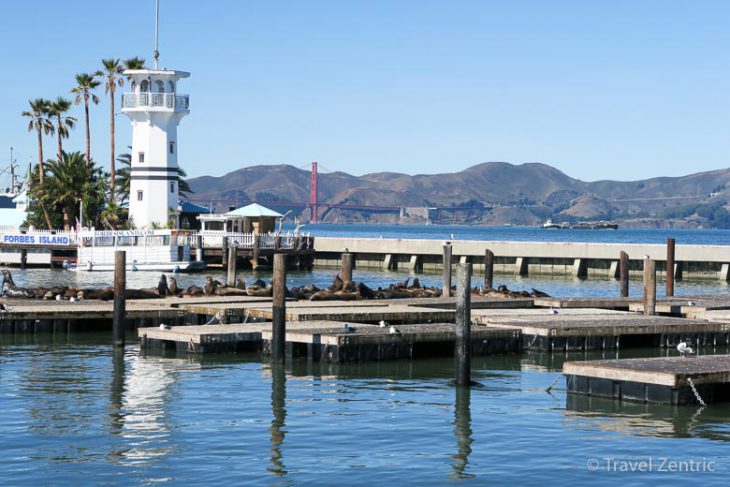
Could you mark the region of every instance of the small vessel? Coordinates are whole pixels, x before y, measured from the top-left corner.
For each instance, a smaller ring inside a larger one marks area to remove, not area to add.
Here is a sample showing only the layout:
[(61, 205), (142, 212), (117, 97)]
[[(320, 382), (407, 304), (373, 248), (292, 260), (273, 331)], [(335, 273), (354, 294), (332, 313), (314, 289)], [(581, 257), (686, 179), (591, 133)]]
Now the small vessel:
[(610, 221), (595, 221), (573, 222), (554, 223), (550, 220), (547, 220), (541, 227), (545, 229), (595, 229), (599, 230), (606, 229), (611, 229), (615, 230), (619, 228), (618, 222)]
[(173, 230), (92, 231), (81, 231), (77, 236), (77, 263), (65, 266), (68, 270), (85, 271), (114, 271), (115, 250), (126, 250), (126, 266), (128, 271), (187, 272), (197, 272), (206, 269), (206, 262), (191, 258), (192, 233)]

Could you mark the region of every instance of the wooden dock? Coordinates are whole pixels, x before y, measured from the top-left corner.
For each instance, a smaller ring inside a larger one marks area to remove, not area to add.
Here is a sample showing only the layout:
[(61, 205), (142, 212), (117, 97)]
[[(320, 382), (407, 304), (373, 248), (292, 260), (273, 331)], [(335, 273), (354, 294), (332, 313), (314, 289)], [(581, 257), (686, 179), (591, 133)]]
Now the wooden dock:
[(700, 320), (622, 313), (569, 314), (562, 310), (559, 314), (493, 315), (479, 316), (477, 323), (488, 328), (517, 328), (522, 331), (523, 348), (550, 351), (563, 351), (608, 350), (631, 347), (672, 347), (683, 341), (689, 341), (695, 344), (714, 346), (730, 346), (730, 324)]
[(730, 355), (707, 355), (702, 356), (607, 360), (580, 362), (565, 362), (563, 372), (566, 377), (568, 391), (572, 393), (631, 401), (668, 403), (676, 405), (687, 404), (698, 404), (695, 390), (705, 403), (720, 402), (730, 400)]
[(629, 310), (631, 304), (641, 301), (641, 298), (633, 297), (589, 297), (585, 298), (581, 297), (561, 298), (548, 297), (544, 298), (534, 298), (534, 305), (538, 307), (565, 309), (566, 308), (595, 308), (621, 310)]
[[(377, 305), (353, 306), (333, 306), (329, 307), (311, 306), (303, 306), (299, 307), (287, 306), (285, 318), (288, 321), (316, 321), (320, 320), (327, 321), (367, 323), (375, 324), (384, 321), (392, 324), (419, 323), (454, 322), (456, 311), (403, 305)], [(272, 320), (272, 307), (253, 307), (247, 310), (250, 317)]]

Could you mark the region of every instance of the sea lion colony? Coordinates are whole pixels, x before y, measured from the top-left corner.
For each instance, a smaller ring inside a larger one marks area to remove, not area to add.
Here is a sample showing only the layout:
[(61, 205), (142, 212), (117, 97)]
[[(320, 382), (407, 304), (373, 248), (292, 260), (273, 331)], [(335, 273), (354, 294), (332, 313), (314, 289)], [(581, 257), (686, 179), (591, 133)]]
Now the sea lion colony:
[[(311, 301), (344, 300), (398, 299), (440, 297), (442, 293), (442, 288), (422, 286), (417, 278), (408, 278), (403, 282), (392, 284), (386, 288), (379, 287), (374, 289), (361, 282), (345, 281), (337, 273), (331, 285), (325, 288), (320, 288), (313, 284), (286, 289), (287, 297)], [(270, 297), (274, 292), (271, 284), (259, 279), (248, 285), (239, 277), (234, 287), (227, 286), (209, 276), (205, 278), (204, 286), (192, 285), (184, 289), (179, 287), (175, 278), (162, 274), (155, 288), (125, 289), (125, 299), (148, 299), (164, 297), (207, 296), (247, 296)], [(109, 300), (114, 298), (113, 287), (93, 288), (76, 288), (64, 286), (28, 288), (16, 286), (9, 270), (3, 270), (2, 297), (51, 300), (81, 300), (88, 299)], [(548, 297), (546, 293), (534, 289), (530, 292), (524, 291), (510, 291), (504, 284), (495, 289), (487, 289), (473, 288), (472, 293), (500, 299), (526, 297)]]

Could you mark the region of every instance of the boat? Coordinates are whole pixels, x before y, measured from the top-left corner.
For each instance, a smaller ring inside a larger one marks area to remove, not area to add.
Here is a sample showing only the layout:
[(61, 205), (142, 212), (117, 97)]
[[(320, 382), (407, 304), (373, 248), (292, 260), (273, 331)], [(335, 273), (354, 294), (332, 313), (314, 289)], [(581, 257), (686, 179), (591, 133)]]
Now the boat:
[(542, 226), (543, 229), (595, 229), (599, 230), (606, 229), (611, 229), (615, 230), (619, 228), (618, 222), (610, 221), (594, 221), (572, 222), (555, 223), (548, 219)]
[(150, 271), (175, 273), (180, 272), (198, 272), (206, 269), (206, 262), (194, 259), (191, 251), (192, 233), (174, 230), (156, 230), (142, 231), (138, 230), (120, 231), (93, 231), (81, 231), (77, 236), (77, 264), (70, 263), (64, 266), (66, 269), (85, 272), (100, 271), (113, 271), (115, 266), (115, 250), (122, 250), (126, 251), (126, 267), (128, 271)]

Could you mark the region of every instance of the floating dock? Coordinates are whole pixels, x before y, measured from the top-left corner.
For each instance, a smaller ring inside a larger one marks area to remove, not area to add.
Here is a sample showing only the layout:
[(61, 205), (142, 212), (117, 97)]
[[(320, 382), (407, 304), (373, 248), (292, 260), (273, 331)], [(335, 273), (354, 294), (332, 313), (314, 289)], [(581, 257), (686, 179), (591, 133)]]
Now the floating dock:
[(714, 346), (730, 346), (730, 325), (723, 323), (712, 323), (707, 321), (626, 313), (612, 313), (598, 312), (583, 314), (585, 310), (577, 311), (571, 314), (561, 310), (559, 314), (548, 314), (543, 311), (543, 315), (528, 314), (498, 315), (492, 314), (480, 315), (476, 322), (488, 328), (521, 329), (524, 349), (531, 350), (558, 351), (562, 352), (596, 350), (611, 350), (630, 347), (672, 347), (685, 340), (694, 344)]
[[(389, 328), (365, 323), (347, 323), (347, 332), (343, 321), (314, 320), (303, 322), (287, 321), (285, 342), (286, 354), (292, 357), (305, 357), (311, 360), (336, 363), (357, 362), (452, 355), (454, 350), (455, 324), (445, 323), (399, 325), (395, 334)], [(140, 328), (138, 332), (143, 348), (156, 348), (174, 350), (186, 353), (218, 353), (263, 350), (266, 354), (270, 349), (272, 323), (241, 324), (173, 327), (169, 329), (155, 328)], [(471, 332), (472, 354), (477, 355), (516, 353), (521, 351), (520, 331), (516, 329), (489, 329), (482, 327), (473, 327)]]
[(607, 360), (580, 362), (566, 362), (563, 369), (569, 393), (631, 401), (665, 403), (675, 405), (700, 403), (697, 395), (706, 403), (730, 401), (730, 355), (707, 355), (702, 356)]

